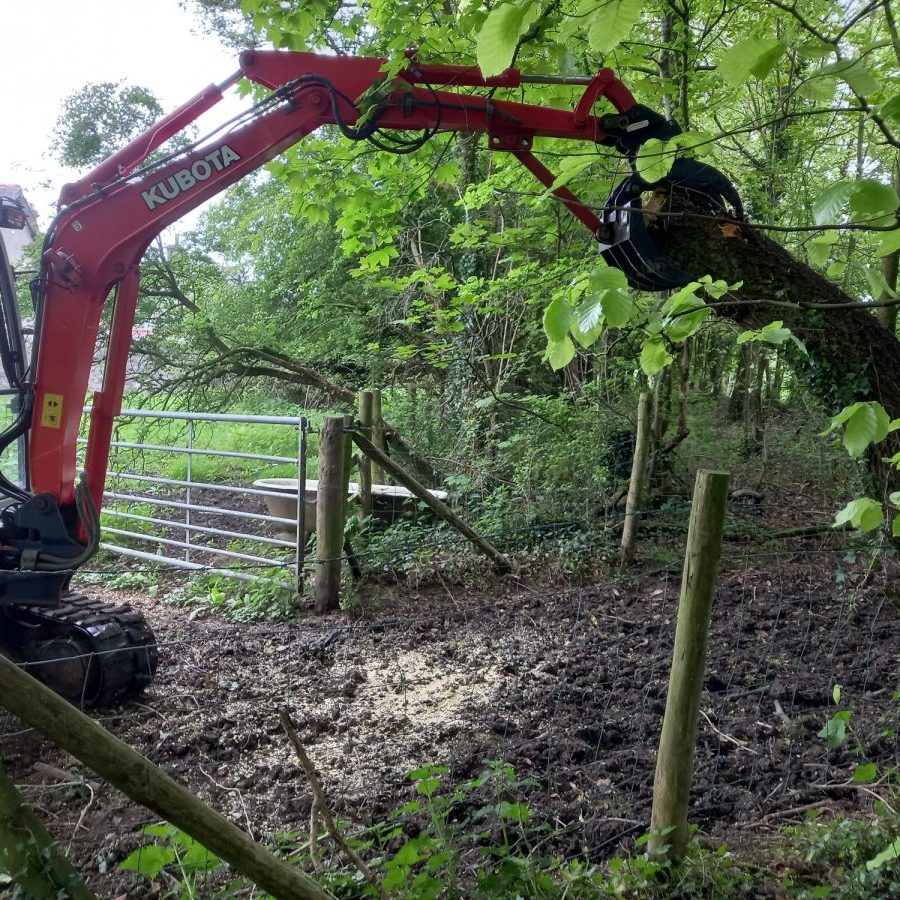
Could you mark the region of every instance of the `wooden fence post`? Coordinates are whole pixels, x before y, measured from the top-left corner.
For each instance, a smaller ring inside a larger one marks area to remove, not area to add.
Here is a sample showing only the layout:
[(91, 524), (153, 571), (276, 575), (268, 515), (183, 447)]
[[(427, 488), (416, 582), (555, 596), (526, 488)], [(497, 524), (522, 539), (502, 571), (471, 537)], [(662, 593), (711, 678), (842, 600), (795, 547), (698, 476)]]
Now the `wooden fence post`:
[(327, 417), (323, 419), (320, 435), (316, 521), (317, 543), (314, 612), (321, 614), (339, 608), (346, 498), (345, 475), (346, 439), (343, 417)]
[[(359, 494), (360, 504), (358, 513), (361, 524), (372, 513), (372, 496), (373, 468), (371, 460), (361, 449), (358, 453), (359, 485)], [(362, 429), (366, 436), (375, 443), (374, 438), (374, 391), (368, 390), (360, 390), (358, 397), (358, 418)]]
[(729, 480), (729, 473), (700, 470), (697, 474), (687, 541), (671, 672), (655, 775), (648, 853), (652, 857), (676, 861), (682, 857), (688, 844), (688, 809), (699, 708), (705, 670), (710, 614), (721, 547)]
[(0, 767), (0, 871), (9, 875), (24, 897), (63, 897), (69, 900), (97, 900), (96, 895), (87, 889), (78, 873), (59, 849), (28, 806), (4, 771)]
[(629, 565), (634, 562), (637, 534), (637, 514), (641, 505), (648, 457), (650, 428), (650, 395), (643, 391), (639, 397), (635, 446), (621, 541), (620, 560), (622, 565)]
[[(367, 435), (375, 447), (386, 454), (387, 452), (384, 421), (382, 417), (382, 395), (380, 389), (376, 389), (372, 392), (372, 430), (371, 435)], [(388, 474), (377, 464), (372, 464), (372, 483), (381, 484), (387, 483)]]
[(207, 806), (184, 787), (143, 756), (0, 654), (0, 704), (44, 736), (65, 750), (121, 790), (134, 801), (152, 810), (186, 833), (278, 900), (333, 900), (333, 895), (322, 889), (296, 866), (271, 854), (225, 817)]

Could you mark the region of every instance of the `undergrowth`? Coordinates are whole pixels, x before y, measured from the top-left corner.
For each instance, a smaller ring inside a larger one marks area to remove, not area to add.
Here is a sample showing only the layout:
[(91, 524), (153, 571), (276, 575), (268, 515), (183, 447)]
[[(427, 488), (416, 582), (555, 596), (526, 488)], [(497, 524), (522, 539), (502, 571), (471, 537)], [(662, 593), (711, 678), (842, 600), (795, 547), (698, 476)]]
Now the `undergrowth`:
[[(900, 819), (881, 804), (870, 822), (841, 817), (826, 819), (814, 810), (800, 824), (789, 826), (739, 853), (694, 833), (685, 858), (677, 866), (652, 860), (640, 852), (648, 836), (638, 838), (631, 853), (596, 862), (583, 858), (560, 859), (544, 851), (554, 838), (554, 825), (538, 821), (533, 811), (516, 797), (527, 784), (517, 779), (511, 765), (491, 761), (477, 777), (455, 785), (447, 782), (448, 768), (429, 764), (410, 773), (412, 796), (381, 821), (361, 829), (340, 825), (348, 842), (364, 860), (384, 891), (401, 900), (540, 898), (546, 900), (591, 900), (595, 898), (729, 898), (742, 897), (841, 898), (900, 897)], [(164, 869), (174, 886), (167, 897), (265, 896), (239, 879), (230, 878), (222, 862), (178, 829), (162, 824), (144, 830), (153, 841), (132, 853), (120, 866), (152, 882)], [(317, 881), (341, 900), (359, 900), (379, 894), (357, 868), (347, 864), (325, 830), (318, 834), (314, 859), (310, 854), (309, 834), (279, 836), (276, 851), (307, 871), (318, 870)]]

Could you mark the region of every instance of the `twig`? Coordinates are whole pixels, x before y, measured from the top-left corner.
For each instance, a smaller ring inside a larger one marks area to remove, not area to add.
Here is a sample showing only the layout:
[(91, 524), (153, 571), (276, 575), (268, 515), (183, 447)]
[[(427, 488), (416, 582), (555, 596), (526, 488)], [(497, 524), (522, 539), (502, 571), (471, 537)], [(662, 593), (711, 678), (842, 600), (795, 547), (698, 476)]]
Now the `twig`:
[[(839, 790), (853, 790), (862, 792), (871, 796), (884, 805), (893, 815), (897, 815), (897, 812), (883, 797), (873, 790), (871, 786), (862, 783), (850, 782), (841, 782), (839, 783), (822, 783), (807, 785), (811, 788), (816, 788), (824, 791)], [(871, 784), (876, 787), (884, 781), (884, 777)]]
[(360, 856), (347, 842), (337, 828), (326, 802), (323, 789), (314, 766), (305, 750), (287, 709), (282, 709), (279, 715), (281, 724), (308, 779), (314, 798), (314, 808), (317, 807), (326, 829), (343, 853), (365, 878), (375, 889), (382, 900), (390, 900), (389, 896), (374, 873)]
[(321, 873), (324, 868), (322, 860), (318, 850), (318, 800), (314, 795), (310, 810), (310, 821), (309, 830), (310, 834), (309, 845), (309, 854), (311, 863), (313, 868), (316, 873)]
[(73, 773), (52, 765), (38, 761), (33, 764), (34, 770), (41, 775), (59, 780), (68, 784), (84, 784), (88, 785), (95, 790), (99, 790), (99, 782), (87, 779), (77, 773)]
[(747, 742), (738, 739), (721, 731), (715, 726), (710, 718), (705, 711), (700, 710), (700, 713), (715, 733), (722, 739), (735, 744), (738, 748), (755, 755), (758, 752), (747, 746)]
[(774, 709), (776, 713), (785, 725), (790, 725), (791, 721), (788, 715), (787, 715), (779, 701), (777, 698), (774, 702)]
[(72, 842), (77, 834), (87, 813), (95, 802), (95, 793), (89, 782), (83, 782), (90, 794), (89, 800), (85, 807), (82, 809), (74, 828), (67, 848), (67, 852), (71, 851)]
[(827, 800), (822, 800), (766, 814), (757, 822), (749, 823), (744, 827), (754, 827), (759, 824), (768, 822), (776, 819), (789, 817), (817, 809), (827, 808), (831, 810), (831, 801)]
[(216, 781), (209, 773), (204, 770), (202, 766), (198, 766), (200, 772), (217, 788), (223, 791), (236, 794), (241, 805), (247, 827), (247, 833), (252, 837), (254, 833), (253, 825), (249, 817), (245, 803), (240, 789), (236, 787), (228, 787)]

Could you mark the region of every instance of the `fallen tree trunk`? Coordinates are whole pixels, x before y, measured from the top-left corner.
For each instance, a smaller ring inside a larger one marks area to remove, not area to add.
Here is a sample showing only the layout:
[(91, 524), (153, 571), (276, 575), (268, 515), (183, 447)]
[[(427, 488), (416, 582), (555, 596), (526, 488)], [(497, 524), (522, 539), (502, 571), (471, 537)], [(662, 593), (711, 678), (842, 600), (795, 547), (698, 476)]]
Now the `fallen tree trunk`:
[(703, 204), (693, 195), (676, 189), (665, 194), (665, 215), (648, 224), (667, 255), (693, 279), (708, 275), (734, 283), (742, 280), (743, 286), (715, 303), (716, 312), (748, 329), (756, 329), (779, 319), (805, 344), (809, 355), (794, 354), (793, 362), (805, 384), (832, 412), (859, 400), (880, 400), (892, 418), (900, 416), (900, 341), (880, 324), (872, 309), (860, 308), (859, 302), (750, 224), (736, 227), (721, 220), (721, 210)]

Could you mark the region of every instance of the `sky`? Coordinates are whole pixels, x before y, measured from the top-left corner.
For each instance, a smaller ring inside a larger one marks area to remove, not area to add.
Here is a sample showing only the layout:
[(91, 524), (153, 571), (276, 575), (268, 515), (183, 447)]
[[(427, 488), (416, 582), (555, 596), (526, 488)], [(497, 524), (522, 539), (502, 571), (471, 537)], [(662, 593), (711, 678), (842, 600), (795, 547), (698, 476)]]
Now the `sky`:
[[(79, 173), (59, 165), (50, 157), (51, 136), (65, 97), (88, 82), (123, 81), (148, 88), (160, 101), (167, 113), (210, 83), (221, 82), (238, 69), (235, 51), (221, 45), (216, 38), (204, 35), (191, 14), (179, 8), (178, 0), (0, 0), (0, 18), (4, 35), (3, 50), (0, 56), (0, 183), (18, 183), (37, 212), (41, 229), (46, 228), (52, 216), (60, 187)], [(248, 104), (231, 94), (199, 120), (201, 128), (223, 121)]]

